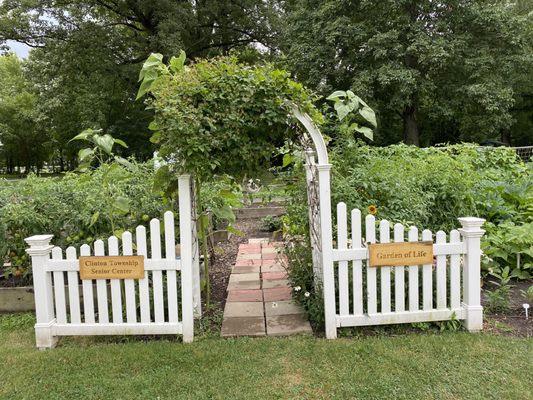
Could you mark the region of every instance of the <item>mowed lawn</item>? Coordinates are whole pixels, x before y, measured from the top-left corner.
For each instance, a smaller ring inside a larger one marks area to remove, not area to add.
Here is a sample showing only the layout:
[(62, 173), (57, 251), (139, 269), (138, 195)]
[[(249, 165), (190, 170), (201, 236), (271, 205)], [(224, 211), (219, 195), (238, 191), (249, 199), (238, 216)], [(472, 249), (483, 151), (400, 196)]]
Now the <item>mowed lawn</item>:
[(57, 349), (40, 352), (34, 348), (33, 317), (28, 314), (0, 316), (0, 399), (305, 399), (531, 399), (533, 385), (532, 340), (482, 334), (453, 333), (363, 337), (331, 341), (311, 337), (273, 338), (224, 340), (216, 337), (200, 338), (190, 345), (174, 340), (152, 340), (144, 342), (138, 339), (114, 338), (89, 338), (63, 339)]

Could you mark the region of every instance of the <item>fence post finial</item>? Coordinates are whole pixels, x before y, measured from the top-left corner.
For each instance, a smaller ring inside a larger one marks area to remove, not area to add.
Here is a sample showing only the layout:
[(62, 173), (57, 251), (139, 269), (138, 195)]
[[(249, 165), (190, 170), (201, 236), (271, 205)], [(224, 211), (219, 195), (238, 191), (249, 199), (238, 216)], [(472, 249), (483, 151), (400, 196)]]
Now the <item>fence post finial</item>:
[(50, 254), (54, 246), (50, 245), (53, 235), (36, 235), (25, 239), (25, 241), (30, 247), (25, 251), (31, 256), (32, 262), (32, 268), (36, 315), (35, 333), (36, 335), (36, 345), (39, 349), (50, 348), (54, 347), (57, 343), (57, 336), (53, 336), (52, 327), (55, 322), (53, 292), (51, 273), (45, 270), (45, 264), (49, 260)]
[(467, 330), (473, 332), (482, 330), (483, 324), (483, 309), (481, 305), (481, 273), (480, 269), (481, 255), (480, 241), (485, 231), (481, 227), (485, 221), (484, 219), (472, 217), (457, 218), (462, 226), (459, 230), (465, 242), (466, 250), (464, 257), (463, 280), (464, 284), (463, 295), (463, 306), (466, 311), (466, 316), (465, 320)]

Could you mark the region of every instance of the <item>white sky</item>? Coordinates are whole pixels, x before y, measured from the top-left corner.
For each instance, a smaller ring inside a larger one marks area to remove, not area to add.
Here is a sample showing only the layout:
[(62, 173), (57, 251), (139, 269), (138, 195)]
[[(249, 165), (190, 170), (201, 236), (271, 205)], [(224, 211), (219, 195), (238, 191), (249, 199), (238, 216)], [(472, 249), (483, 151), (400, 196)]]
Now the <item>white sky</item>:
[(11, 49), (13, 51), (21, 58), (26, 58), (28, 55), (30, 48), (30, 47), (24, 44), (9, 40), (8, 42), (7, 40), (7, 44)]

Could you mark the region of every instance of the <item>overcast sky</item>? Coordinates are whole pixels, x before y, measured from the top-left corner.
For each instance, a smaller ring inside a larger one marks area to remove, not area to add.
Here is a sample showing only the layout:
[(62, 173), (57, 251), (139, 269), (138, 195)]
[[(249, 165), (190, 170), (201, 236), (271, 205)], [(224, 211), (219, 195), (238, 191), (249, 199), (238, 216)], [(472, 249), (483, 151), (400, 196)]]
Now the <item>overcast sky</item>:
[(30, 49), (27, 45), (20, 43), (12, 41), (7, 41), (8, 46), (20, 57), (22, 58), (26, 58)]

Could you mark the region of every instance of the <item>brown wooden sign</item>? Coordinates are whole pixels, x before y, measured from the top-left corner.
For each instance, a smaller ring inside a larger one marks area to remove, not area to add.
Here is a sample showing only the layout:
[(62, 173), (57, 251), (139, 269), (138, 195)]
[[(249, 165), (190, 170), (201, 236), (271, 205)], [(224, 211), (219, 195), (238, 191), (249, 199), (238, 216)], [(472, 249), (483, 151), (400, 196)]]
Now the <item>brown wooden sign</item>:
[(433, 264), (433, 242), (429, 241), (424, 241), (422, 242), (407, 242), (391, 243), (369, 244), (369, 266), (373, 267), (386, 266), (397, 266), (412, 265)]
[(79, 259), (80, 278), (83, 280), (88, 279), (144, 279), (144, 256), (81, 256)]

